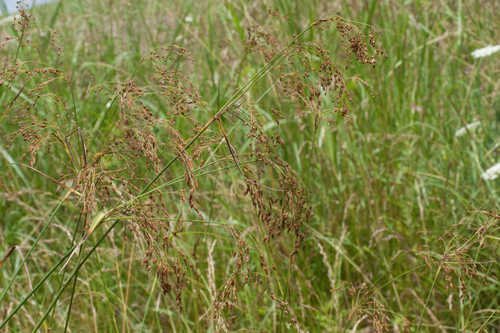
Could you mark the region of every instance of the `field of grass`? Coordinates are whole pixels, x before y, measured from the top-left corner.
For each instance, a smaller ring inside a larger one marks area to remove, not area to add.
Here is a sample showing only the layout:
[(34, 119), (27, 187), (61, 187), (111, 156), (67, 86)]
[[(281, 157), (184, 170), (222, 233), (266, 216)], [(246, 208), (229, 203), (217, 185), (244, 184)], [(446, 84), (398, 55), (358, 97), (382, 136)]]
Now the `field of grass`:
[(500, 179), (483, 179), (481, 175), (500, 160), (500, 53), (480, 58), (471, 57), (472, 50), (500, 43), (500, 2), (477, 0), (312, 0), (202, 1), (180, 0), (63, 0), (0, 21), (0, 332), (500, 332)]

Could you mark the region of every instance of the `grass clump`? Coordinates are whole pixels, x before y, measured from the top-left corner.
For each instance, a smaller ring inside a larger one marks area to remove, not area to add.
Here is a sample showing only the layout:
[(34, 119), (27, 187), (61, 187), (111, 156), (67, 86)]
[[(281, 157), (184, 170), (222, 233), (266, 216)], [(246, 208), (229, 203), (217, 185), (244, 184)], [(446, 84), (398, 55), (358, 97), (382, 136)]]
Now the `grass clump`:
[[(364, 5), (282, 1), (235, 2), (141, 1), (105, 5), (97, 1), (66, 1), (21, 11), (12, 25), (2, 26), (0, 86), (1, 220), (2, 262), (1, 327), (13, 331), (238, 331), (493, 331), (498, 328), (498, 193), (495, 179), (481, 179), (481, 174), (494, 163), (497, 148), (495, 71), (487, 59), (476, 61), (468, 55), (480, 40), (491, 44), (487, 29), (476, 21), (480, 5), (445, 3), (430, 11), (430, 0), (412, 4), (369, 1)], [(476, 120), (483, 124), (457, 137), (454, 131)]]

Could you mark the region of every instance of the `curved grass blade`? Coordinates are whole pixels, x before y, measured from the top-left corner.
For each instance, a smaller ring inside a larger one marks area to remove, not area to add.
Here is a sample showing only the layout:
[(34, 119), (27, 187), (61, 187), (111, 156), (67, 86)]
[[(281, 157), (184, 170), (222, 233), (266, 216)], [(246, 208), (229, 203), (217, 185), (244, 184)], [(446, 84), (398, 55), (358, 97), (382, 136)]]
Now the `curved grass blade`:
[(7, 151), (4, 149), (2, 145), (0, 145), (0, 152), (4, 157), (7, 161), (8, 163), (14, 170), (21, 179), (26, 186), (29, 187), (29, 183), (27, 179), (17, 164)]

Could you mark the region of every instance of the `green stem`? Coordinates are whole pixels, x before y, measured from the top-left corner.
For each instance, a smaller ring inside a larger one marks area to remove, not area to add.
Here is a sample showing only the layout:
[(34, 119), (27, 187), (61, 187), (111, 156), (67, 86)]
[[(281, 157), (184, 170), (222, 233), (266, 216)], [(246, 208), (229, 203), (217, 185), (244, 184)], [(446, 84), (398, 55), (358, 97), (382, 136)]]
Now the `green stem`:
[(32, 332), (36, 332), (40, 327), (43, 323), (50, 312), (54, 307), (60, 297), (62, 293), (71, 282), (77, 275), (80, 269), (99, 246), (113, 228), (117, 225), (119, 221), (115, 221), (100, 238), (97, 242), (92, 248), (79, 263), (75, 268), (70, 276), (66, 281), (60, 288), (53, 300), (44, 314), (35, 327)]
[(0, 325), (0, 329), (4, 327), (9, 320), (21, 309), (30, 297), (34, 295), (34, 294), (52, 274), (64, 261), (73, 251), (75, 247), (74, 245), (72, 248), (67, 251), (63, 257), (59, 260), (57, 264), (53, 266), (35, 286), (21, 301), (11, 313), (4, 319)]
[(23, 266), (26, 262), (37, 245), (42, 236), (45, 232), (54, 218), (56, 213), (59, 209), (64, 201), (68, 197), (68, 193), (66, 193), (62, 200), (60, 200), (57, 206), (53, 210), (47, 221), (40, 232), (39, 232), (37, 237), (34, 243), (28, 251), (21, 263), (16, 269), (14, 273), (2, 293), (0, 297), (0, 303), (3, 301), (20, 271)]

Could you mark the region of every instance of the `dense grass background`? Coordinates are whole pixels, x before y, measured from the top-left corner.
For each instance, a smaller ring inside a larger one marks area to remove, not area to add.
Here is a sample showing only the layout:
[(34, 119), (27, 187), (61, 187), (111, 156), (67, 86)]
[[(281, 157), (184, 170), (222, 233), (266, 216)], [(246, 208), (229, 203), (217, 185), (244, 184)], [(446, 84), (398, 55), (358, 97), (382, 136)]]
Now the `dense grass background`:
[[(303, 1), (281, 0), (239, 1), (92, 1), (67, 0), (34, 8), (27, 34), (13, 28), (7, 19), (1, 19), (1, 35), (20, 39), (3, 43), (1, 51), (2, 81), (0, 88), (0, 254), (5, 255), (13, 245), (17, 247), (0, 269), (1, 304), (0, 317), (2, 321), (73, 245), (80, 223), (117, 203), (104, 194), (87, 218), (81, 214), (81, 203), (47, 177), (52, 177), (70, 186), (77, 177), (98, 178), (98, 174), (82, 174), (83, 140), (88, 161), (100, 161), (102, 170), (119, 173), (137, 193), (156, 175), (147, 158), (134, 163), (130, 153), (100, 157), (100, 153), (113, 150), (120, 110), (116, 89), (132, 79), (146, 94), (135, 97), (156, 117), (169, 119), (169, 108), (153, 81), (154, 69), (149, 53), (174, 44), (188, 49), (190, 61), (168, 64), (183, 73), (183, 88), (196, 87), (204, 107), (194, 111), (194, 117), (204, 123), (266, 62), (260, 54), (247, 51), (247, 28), (257, 26), (284, 45), (316, 19), (338, 14), (367, 33), (375, 30), (379, 47), (386, 52), (374, 68), (345, 58), (334, 28), (308, 31), (303, 39), (322, 43), (342, 69), (352, 98), (351, 111), (345, 117), (333, 112), (326, 95), (320, 118), (300, 114), (292, 100), (276, 91), (277, 76), (270, 72), (246, 93), (240, 107), (242, 114), (257, 118), (266, 134), (280, 136), (284, 143), (276, 152), (289, 164), (306, 190), (313, 215), (307, 223), (305, 238), (297, 255), (290, 257), (295, 238), (287, 233), (272, 242), (265, 242), (258, 229), (254, 210), (244, 192), (244, 181), (223, 141), (206, 142), (204, 168), (195, 172), (198, 183), (196, 200), (199, 213), (193, 212), (187, 201), (179, 199), (185, 188), (185, 165), (176, 162), (157, 182), (170, 214), (154, 218), (190, 221), (181, 234), (188, 284), (180, 295), (162, 292), (160, 275), (142, 263), (148, 246), (135, 225), (127, 227), (126, 216), (100, 244), (41, 324), (41, 331), (97, 332), (279, 331), (340, 332), (346, 331), (445, 332), (500, 332), (500, 281), (499, 180), (483, 180), (480, 174), (498, 161), (500, 112), (500, 70), (498, 54), (477, 60), (470, 57), (471, 50), (500, 42), (500, 3), (493, 1), (376, 1)], [(63, 270), (58, 268), (5, 326), (10, 333), (34, 329), (73, 269), (114, 221), (109, 219), (96, 229)], [(239, 274), (239, 250), (248, 261), (245, 267), (263, 278), (237, 289), (230, 301), (234, 308), (218, 311), (215, 300), (233, 273)], [(236, 117), (222, 121), (242, 163), (252, 163), (246, 154), (256, 146)], [(186, 140), (195, 131), (190, 123), (181, 119), (174, 124)], [(176, 154), (168, 144), (157, 148), (163, 164)], [(454, 137), (457, 129), (478, 120), (481, 126), (460, 137)], [(160, 143), (168, 138), (161, 127), (150, 129)], [(37, 74), (36, 68), (53, 68), (60, 72)], [(270, 186), (277, 181), (268, 173), (262, 180)], [(238, 241), (233, 241), (228, 224), (238, 231)], [(13, 66), (19, 69), (14, 76), (3, 75)], [(17, 269), (21, 269), (11, 288), (7, 287)], [(275, 109), (283, 119), (276, 125)], [(35, 170), (27, 168), (33, 155)], [(29, 135), (40, 135), (34, 145)], [(22, 264), (31, 248), (32, 255)]]

